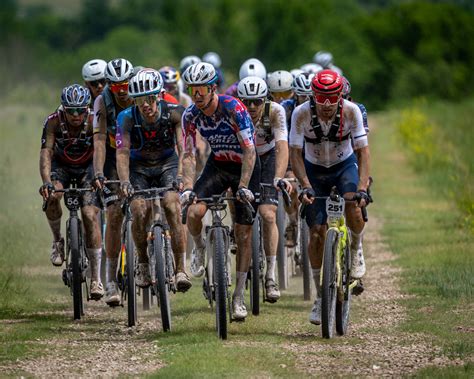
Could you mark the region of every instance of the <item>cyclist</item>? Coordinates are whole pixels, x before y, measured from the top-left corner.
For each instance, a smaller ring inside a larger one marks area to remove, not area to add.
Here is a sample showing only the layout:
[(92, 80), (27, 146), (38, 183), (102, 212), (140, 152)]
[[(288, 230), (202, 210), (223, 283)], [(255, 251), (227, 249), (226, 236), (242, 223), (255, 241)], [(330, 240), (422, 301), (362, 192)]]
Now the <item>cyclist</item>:
[(224, 74), (221, 68), (222, 61), (221, 60), (220, 56), (215, 52), (207, 52), (207, 53), (203, 55), (202, 60), (204, 62), (212, 64), (214, 67), (218, 76), (217, 86), (218, 90), (218, 93), (222, 93), (225, 86), (225, 81)]
[(190, 66), (194, 64), (202, 62), (201, 61), (201, 60), (198, 56), (192, 55), (188, 55), (190, 56), (185, 56), (185, 57), (181, 59), (179, 69), (181, 75), (183, 75), (184, 71)]
[(270, 99), (280, 104), (282, 101), (293, 97), (293, 90), (292, 86), (293, 80), (293, 76), (290, 72), (283, 70), (279, 70), (269, 74), (266, 81), (268, 86), (269, 94)]
[[(171, 187), (174, 181), (180, 182), (182, 177), (180, 160), (176, 152), (176, 147), (181, 157), (182, 151), (181, 118), (184, 108), (180, 105), (169, 104), (162, 99), (163, 80), (158, 71), (151, 69), (142, 69), (129, 82), (129, 96), (134, 99), (135, 105), (121, 112), (118, 117), (117, 146), (117, 169), (124, 195), (129, 195), (133, 193), (133, 188), (140, 189), (145, 189), (153, 187)], [(191, 283), (185, 271), (185, 238), (183, 226), (181, 222), (181, 210), (178, 193), (170, 191), (166, 193), (162, 202), (167, 221), (170, 226), (172, 247), (176, 265), (176, 283), (178, 291), (185, 292), (191, 287)], [(131, 207), (134, 220), (132, 230), (138, 257), (138, 262), (136, 284), (141, 287), (148, 287), (151, 283), (150, 271), (147, 252), (147, 226), (152, 216), (151, 211), (151, 205), (142, 198), (138, 197), (132, 200)]]
[(116, 168), (116, 149), (115, 140), (117, 115), (123, 110), (133, 105), (133, 101), (128, 95), (128, 81), (133, 75), (133, 66), (127, 59), (119, 58), (108, 62), (105, 73), (108, 83), (102, 94), (97, 97), (94, 104), (94, 165), (95, 185), (104, 191), (107, 210), (107, 223), (105, 235), (106, 261), (106, 281), (105, 302), (112, 307), (120, 304), (120, 297), (116, 280), (116, 274), (120, 245), (121, 227), (123, 216), (119, 200), (119, 186), (115, 184), (104, 185), (105, 179), (112, 180), (118, 180)]
[[(313, 199), (317, 196), (328, 196), (332, 187), (336, 186), (346, 199), (352, 199), (356, 192), (362, 197), (357, 207), (352, 201), (346, 204), (347, 223), (352, 232), (351, 253), (352, 258), (351, 277), (360, 278), (366, 273), (362, 247), (362, 240), (364, 224), (360, 208), (368, 203), (367, 188), (369, 179), (370, 157), (367, 135), (363, 125), (361, 112), (356, 105), (342, 98), (343, 79), (336, 71), (324, 70), (316, 74), (311, 83), (313, 94), (310, 100), (297, 107), (292, 116), (292, 126), (290, 134), (290, 157), (293, 170), (303, 188), (302, 199), (308, 206), (306, 220), (310, 230), (310, 239), (308, 250), (317, 292), (316, 299), (310, 314), (310, 323), (319, 324), (321, 320), (321, 304), (320, 271), (322, 259), (327, 218), (324, 199)], [(304, 160), (302, 154), (303, 142), (304, 144)], [(351, 140), (355, 143), (353, 149)]]
[[(181, 197), (182, 203), (187, 202), (191, 194), (195, 192), (194, 204), (188, 208), (188, 227), (195, 244), (191, 259), (191, 271), (194, 276), (202, 276), (204, 269), (205, 243), (202, 236), (202, 221), (207, 209), (206, 203), (199, 202), (199, 198), (205, 197), (225, 191), (230, 187), (240, 201), (236, 202), (236, 223), (235, 228), (238, 248), (236, 269), (237, 273), (236, 287), (233, 297), (233, 319), (245, 319), (247, 312), (244, 302), (244, 290), (251, 257), (251, 232), (253, 216), (242, 202), (251, 202), (255, 199), (253, 193), (258, 190), (260, 167), (254, 144), (254, 130), (251, 118), (243, 104), (238, 100), (229, 96), (216, 94), (217, 75), (213, 66), (207, 63), (199, 63), (189, 67), (182, 76), (195, 103), (184, 112), (182, 124), (185, 141), (185, 151), (183, 161), (183, 182), (185, 190)], [(194, 153), (193, 148), (197, 129), (209, 143), (212, 150), (202, 173), (192, 188), (195, 172)]]
[(190, 96), (180, 90), (179, 86), (180, 76), (179, 72), (174, 68), (170, 66), (164, 66), (159, 69), (159, 73), (160, 73), (163, 79), (164, 85), (163, 87), (166, 92), (172, 95), (180, 104), (186, 108), (192, 104), (192, 100), (191, 100)]
[(323, 70), (323, 67), (320, 65), (316, 63), (309, 63), (302, 65), (300, 68), (302, 71), (309, 75), (309, 74), (313, 74), (313, 75), (322, 70)]
[[(251, 76), (255, 76), (260, 78), (266, 81), (267, 73), (266, 69), (263, 63), (259, 60), (255, 58), (250, 58), (245, 61), (241, 66), (239, 70), (239, 80), (241, 80), (246, 77)], [(237, 89), (239, 81), (238, 80), (226, 89), (225, 94), (230, 96), (237, 97), (238, 93)]]
[(281, 297), (275, 278), (275, 268), (278, 239), (278, 228), (276, 223), (278, 200), (278, 184), (283, 184), (288, 192), (292, 191), (292, 185), (283, 178), (285, 173), (288, 160), (288, 132), (286, 122), (285, 111), (281, 105), (267, 99), (268, 91), (266, 82), (260, 78), (252, 76), (240, 80), (238, 87), (238, 96), (247, 108), (255, 128), (255, 140), (257, 153), (260, 159), (261, 168), (260, 179), (262, 183), (273, 183), (274, 188), (262, 187), (264, 196), (259, 205), (259, 211), (263, 220), (264, 248), (266, 256), (267, 268), (265, 277), (266, 299), (270, 302), (275, 302)]
[[(93, 144), (92, 115), (89, 110), (89, 106), (91, 98), (89, 90), (77, 84), (63, 88), (61, 98), (61, 104), (55, 112), (48, 116), (44, 123), (40, 160), (40, 173), (43, 183), (39, 192), (48, 203), (46, 214), (53, 236), (51, 259), (52, 264), (56, 266), (62, 266), (65, 258), (64, 245), (64, 239), (61, 235), (61, 221), (62, 211), (60, 203), (62, 193), (53, 193), (54, 189), (68, 188), (72, 180), (76, 180), (79, 187), (88, 187), (93, 178), (92, 165)], [(95, 193), (87, 192), (82, 197), (82, 205), (81, 212), (84, 225), (86, 250), (91, 269), (90, 297), (97, 301), (103, 296), (104, 292), (100, 277), (101, 253), (101, 239), (98, 218), (99, 207)]]
[(82, 75), (84, 82), (85, 86), (89, 89), (92, 98), (91, 105), (92, 109), (95, 100), (102, 92), (106, 84), (105, 75), (105, 69), (107, 64), (108, 63), (101, 59), (94, 59), (85, 63), (82, 68)]
[(338, 67), (333, 64), (333, 56), (330, 52), (324, 51), (318, 51), (313, 57), (313, 59), (314, 63), (318, 64), (324, 69), (329, 69), (335, 71), (339, 74), (342, 75), (342, 70)]
[(367, 134), (369, 133), (368, 118), (366, 107), (362, 104), (354, 101), (350, 95), (351, 91), (351, 86), (349, 80), (345, 77), (343, 77), (343, 83), (342, 96), (343, 98), (356, 104), (359, 108), (362, 114), (363, 120), (364, 129), (366, 130)]
[[(297, 74), (293, 80), (292, 86), (294, 94), (293, 98), (282, 101), (281, 104), (285, 110), (289, 134), (291, 129), (291, 116), (295, 108), (308, 100), (312, 94), (311, 85), (311, 80), (313, 76), (303, 72)], [(291, 203), (290, 207), (286, 207), (286, 211), (288, 214), (289, 221), (285, 231), (286, 242), (286, 246), (291, 247), (296, 246), (298, 239), (298, 210), (299, 204), (298, 195), (296, 189), (296, 182), (292, 185), (294, 190), (291, 194)], [(286, 172), (285, 177), (290, 178), (295, 178), (290, 162)]]

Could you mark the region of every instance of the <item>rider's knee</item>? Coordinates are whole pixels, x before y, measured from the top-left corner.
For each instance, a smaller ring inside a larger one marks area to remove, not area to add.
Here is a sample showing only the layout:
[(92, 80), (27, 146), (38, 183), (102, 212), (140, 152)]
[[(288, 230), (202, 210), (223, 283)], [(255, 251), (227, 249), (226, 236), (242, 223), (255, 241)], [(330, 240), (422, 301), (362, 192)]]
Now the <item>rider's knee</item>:
[(188, 220), (190, 223), (194, 223), (200, 221), (204, 216), (207, 210), (206, 206), (205, 206), (201, 204), (196, 204), (189, 206), (188, 213)]
[(84, 222), (88, 222), (92, 224), (97, 223), (98, 223), (98, 220), (97, 215), (99, 210), (97, 207), (89, 205), (90, 206), (86, 206), (82, 207), (81, 211)]
[(259, 211), (264, 223), (269, 224), (275, 224), (276, 222), (276, 209), (269, 208), (261, 206), (260, 207)]
[(134, 219), (140, 219), (140, 220), (146, 217), (147, 211), (147, 204), (145, 200), (141, 198), (136, 198), (138, 199), (135, 199), (131, 202), (130, 207)]
[(122, 210), (121, 209), (120, 204), (116, 203), (112, 203), (114, 204), (110, 204), (107, 208), (107, 224), (109, 228), (109, 225), (114, 226), (120, 226), (122, 222), (123, 216)]

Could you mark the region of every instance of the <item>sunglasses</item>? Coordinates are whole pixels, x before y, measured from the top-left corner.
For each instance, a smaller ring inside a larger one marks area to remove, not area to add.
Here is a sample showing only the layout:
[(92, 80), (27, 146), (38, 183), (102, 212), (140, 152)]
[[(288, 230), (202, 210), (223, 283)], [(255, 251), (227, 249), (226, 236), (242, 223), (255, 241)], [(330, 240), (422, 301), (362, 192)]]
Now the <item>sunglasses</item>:
[(199, 96), (204, 96), (210, 93), (211, 91), (211, 87), (207, 86), (188, 86), (187, 89), (189, 95), (193, 97), (197, 96), (199, 93)]
[(70, 115), (74, 115), (76, 114), (81, 115), (85, 114), (88, 110), (88, 108), (86, 107), (64, 107), (65, 112)]
[(242, 103), (247, 107), (250, 107), (252, 104), (257, 107), (262, 105), (265, 101), (265, 99), (263, 98), (259, 98), (257, 99), (241, 99)]
[(271, 92), (271, 94), (272, 98), (277, 99), (286, 99), (290, 98), (293, 94), (293, 91), (291, 90), (286, 90), (288, 91), (276, 92)]
[(157, 100), (157, 96), (155, 95), (148, 95), (146, 96), (142, 96), (134, 98), (135, 104), (140, 107), (144, 105), (144, 104), (151, 105)]
[(100, 79), (98, 80), (90, 81), (86, 82), (91, 86), (95, 88), (96, 88), (100, 85), (105, 86), (106, 82), (106, 80), (104, 79)]
[(314, 96), (314, 97), (316, 104), (325, 105), (333, 105), (337, 104), (340, 98), (340, 96), (339, 94), (333, 95), (329, 95), (317, 94), (317, 92)]
[(114, 93), (118, 93), (122, 91), (127, 92), (128, 92), (128, 81), (124, 82), (118, 83), (111, 83), (109, 84), (110, 90)]

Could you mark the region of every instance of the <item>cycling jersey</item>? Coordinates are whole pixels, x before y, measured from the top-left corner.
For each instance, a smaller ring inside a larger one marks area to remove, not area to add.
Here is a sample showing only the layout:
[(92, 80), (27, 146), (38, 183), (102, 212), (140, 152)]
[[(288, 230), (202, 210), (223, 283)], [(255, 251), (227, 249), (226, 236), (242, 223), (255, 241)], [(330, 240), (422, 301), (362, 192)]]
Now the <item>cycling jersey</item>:
[(369, 133), (368, 118), (367, 111), (364, 105), (360, 103), (355, 103), (359, 108), (362, 114), (363, 121), (363, 125), (366, 132), (367, 133)]
[(238, 96), (238, 85), (239, 81), (238, 81), (236, 82), (235, 82), (226, 89), (225, 94), (226, 95), (236, 97)]
[(266, 153), (275, 147), (275, 141), (288, 141), (288, 135), (285, 111), (281, 105), (272, 101), (266, 101), (264, 107), (263, 114), (257, 122), (255, 126), (255, 133), (256, 137), (255, 140), (257, 153), (261, 155)]
[(292, 98), (293, 99), (288, 99), (281, 102), (280, 105), (284, 108), (286, 115), (287, 124), (288, 130), (289, 132), (291, 129), (291, 117), (294, 110), (297, 105), (296, 100)]
[[(305, 159), (311, 163), (325, 167), (330, 167), (343, 161), (353, 154), (353, 149), (351, 143), (352, 138), (355, 150), (359, 149), (368, 145), (367, 134), (363, 126), (363, 121), (361, 111), (357, 105), (347, 100), (342, 100), (332, 120), (326, 123), (321, 121), (315, 114), (317, 125), (313, 125), (313, 113), (310, 100), (295, 108), (293, 113), (291, 122), (293, 126), (290, 133), (290, 146), (303, 149), (303, 143), (305, 147)], [(332, 133), (334, 129), (338, 133)]]
[(156, 121), (152, 124), (148, 124), (141, 115), (137, 106), (130, 107), (120, 113), (117, 120), (118, 125), (116, 137), (116, 145), (119, 150), (123, 144), (123, 137), (124, 133), (129, 134), (130, 144), (130, 161), (138, 161), (151, 165), (155, 165), (162, 160), (168, 158), (175, 153), (176, 141), (176, 127), (179, 125), (184, 109), (181, 105), (171, 104), (163, 100), (158, 102), (159, 115)]
[(46, 119), (44, 123), (42, 135), (42, 142), (41, 149), (48, 148), (53, 150), (53, 159), (67, 166), (74, 167), (86, 167), (92, 162), (93, 152), (93, 139), (92, 116), (90, 112), (85, 118), (85, 122), (80, 127), (74, 127), (67, 124), (66, 117), (61, 105), (57, 111), (49, 115)]
[(218, 105), (214, 115), (207, 116), (194, 104), (187, 108), (182, 117), (182, 123), (183, 135), (185, 143), (185, 150), (189, 150), (189, 144), (191, 144), (194, 151), (196, 144), (196, 132), (199, 131), (203, 138), (208, 141), (213, 154), (214, 159), (217, 161), (241, 163), (243, 155), (242, 147), (254, 146), (254, 128), (249, 114), (246, 108), (238, 99), (225, 95), (218, 95)]

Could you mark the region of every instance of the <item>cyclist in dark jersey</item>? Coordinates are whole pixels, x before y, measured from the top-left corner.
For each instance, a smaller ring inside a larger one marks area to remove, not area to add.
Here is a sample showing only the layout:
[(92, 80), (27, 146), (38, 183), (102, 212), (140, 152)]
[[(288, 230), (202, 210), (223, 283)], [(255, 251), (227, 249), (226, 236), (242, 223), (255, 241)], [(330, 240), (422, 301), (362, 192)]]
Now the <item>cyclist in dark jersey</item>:
[[(248, 315), (244, 302), (244, 293), (246, 278), (250, 263), (251, 251), (251, 227), (254, 215), (250, 213), (243, 202), (251, 202), (255, 199), (253, 193), (258, 190), (260, 166), (254, 143), (254, 128), (250, 117), (244, 105), (233, 97), (216, 94), (217, 75), (213, 66), (207, 63), (199, 63), (191, 66), (184, 72), (183, 79), (195, 104), (185, 110), (182, 123), (185, 140), (185, 152), (183, 160), (183, 182), (185, 190), (182, 195), (182, 201), (186, 202), (193, 191), (196, 195), (195, 203), (188, 208), (188, 227), (195, 244), (191, 261), (191, 273), (196, 276), (201, 276), (204, 272), (205, 243), (202, 236), (202, 221), (207, 209), (206, 203), (199, 202), (199, 198), (221, 193), (230, 187), (240, 201), (235, 203), (236, 217), (235, 234), (238, 246), (237, 261), (237, 282), (233, 297), (233, 319), (243, 319)], [(201, 174), (193, 186), (195, 175), (195, 163), (194, 152), (196, 131), (200, 132), (203, 138), (210, 142), (211, 154)]]
[(104, 189), (105, 200), (107, 207), (107, 225), (105, 235), (106, 263), (106, 285), (105, 302), (112, 307), (120, 304), (120, 297), (116, 280), (116, 272), (120, 247), (120, 233), (123, 216), (119, 200), (119, 186), (114, 184), (104, 185), (105, 179), (112, 180), (118, 180), (116, 168), (116, 147), (115, 143), (116, 127), (116, 120), (118, 113), (132, 105), (133, 101), (128, 95), (128, 80), (133, 76), (133, 66), (129, 61), (119, 58), (108, 62), (105, 73), (107, 81), (107, 85), (102, 94), (97, 97), (94, 104), (94, 171), (96, 187)]
[[(89, 106), (91, 97), (88, 89), (76, 84), (63, 88), (61, 99), (61, 106), (45, 120), (42, 136), (42, 143), (40, 157), (40, 172), (43, 184), (39, 192), (48, 203), (46, 214), (53, 236), (51, 259), (52, 265), (61, 266), (65, 258), (64, 249), (64, 239), (61, 234), (61, 221), (62, 211), (60, 203), (62, 193), (53, 193), (54, 189), (68, 188), (72, 180), (76, 180), (78, 187), (90, 187), (93, 176), (92, 166), (93, 144), (92, 115), (89, 111)], [(100, 278), (101, 246), (100, 228), (98, 222), (98, 203), (95, 193), (88, 192), (82, 196), (82, 205), (81, 210), (85, 233), (85, 240), (86, 250), (91, 269), (91, 278), (90, 295), (92, 299), (98, 300), (103, 296), (104, 292)]]
[[(181, 119), (184, 109), (181, 105), (170, 104), (161, 99), (163, 86), (163, 81), (159, 72), (152, 69), (142, 69), (129, 81), (129, 95), (135, 100), (135, 105), (121, 112), (118, 117), (118, 128), (116, 141), (117, 149), (117, 168), (122, 190), (126, 194), (130, 192), (130, 188), (143, 189), (154, 187), (172, 187), (174, 182), (181, 183), (182, 173), (181, 161), (178, 156), (182, 157), (182, 142)], [(181, 220), (181, 210), (178, 193), (174, 192), (167, 192), (162, 202), (167, 221), (170, 226), (172, 249), (174, 254), (176, 266), (176, 283), (178, 291), (183, 292), (187, 291), (192, 285), (185, 271), (185, 247), (186, 243), (184, 229)], [(132, 200), (131, 207), (134, 221), (132, 229), (138, 257), (137, 279), (136, 283), (141, 287), (149, 286), (151, 282), (147, 251), (147, 228), (151, 215), (151, 204), (142, 198), (137, 197)]]

